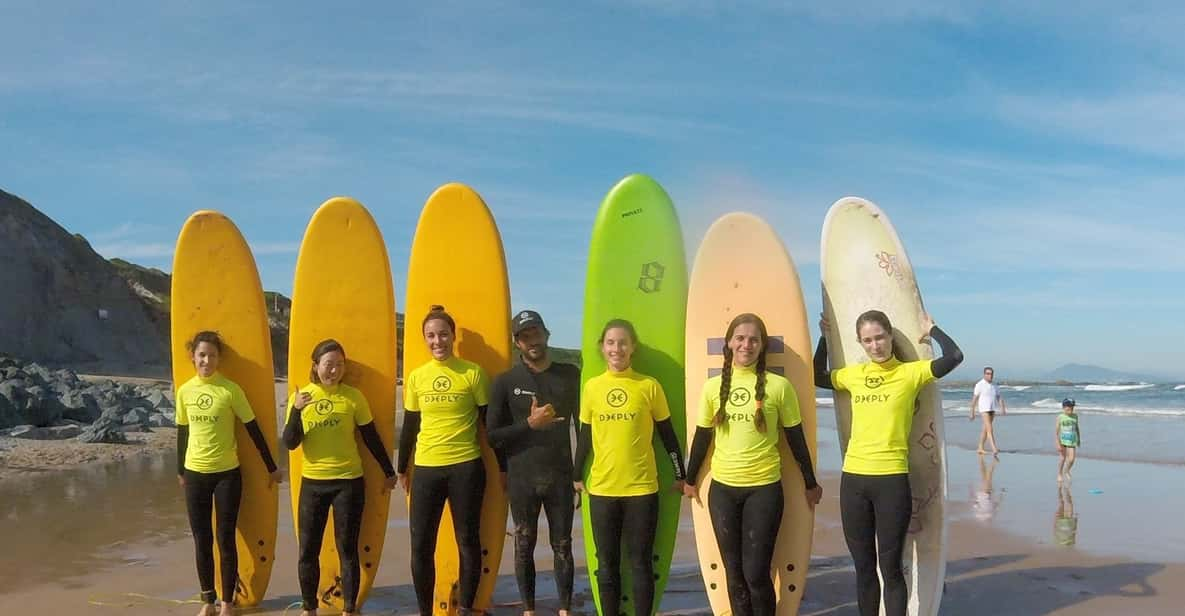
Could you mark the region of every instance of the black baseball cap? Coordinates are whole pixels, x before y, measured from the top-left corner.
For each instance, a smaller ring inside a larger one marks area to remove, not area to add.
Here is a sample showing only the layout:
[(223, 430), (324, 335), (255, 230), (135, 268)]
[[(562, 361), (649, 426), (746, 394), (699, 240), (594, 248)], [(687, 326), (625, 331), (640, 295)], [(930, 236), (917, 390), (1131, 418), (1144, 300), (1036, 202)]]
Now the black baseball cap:
[(546, 331), (546, 327), (543, 320), (539, 314), (532, 310), (523, 310), (515, 315), (512, 320), (512, 333), (516, 338), (521, 332), (530, 327), (537, 326)]
[(1062, 402), (1062, 407), (1075, 407), (1076, 403), (1074, 399), (1070, 398), (1065, 398)]

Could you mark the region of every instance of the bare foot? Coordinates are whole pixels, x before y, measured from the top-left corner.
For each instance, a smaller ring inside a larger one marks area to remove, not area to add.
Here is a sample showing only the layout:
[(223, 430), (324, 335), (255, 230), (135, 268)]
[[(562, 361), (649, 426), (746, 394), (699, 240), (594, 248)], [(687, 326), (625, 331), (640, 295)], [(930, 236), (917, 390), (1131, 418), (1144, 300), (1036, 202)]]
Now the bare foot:
[(315, 610), (302, 610), (301, 615), (302, 616), (317, 616), (317, 611)]
[(983, 449), (981, 448), (977, 450), (977, 452), (979, 455), (983, 455), (987, 452)]
[(1058, 483), (1062, 483), (1063, 481), (1063, 476), (1060, 472), (1057, 476), (1057, 481)]
[(197, 616), (216, 616), (217, 612), (213, 604), (204, 604), (200, 610)]
[(571, 616), (571, 614), (570, 610), (562, 609), (558, 611), (558, 616)]
[(535, 616), (535, 611), (533, 610), (524, 610), (523, 612), (523, 616)]
[(221, 609), (218, 616), (235, 616), (235, 612), (233, 604), (229, 602), (223, 601), (221, 604)]

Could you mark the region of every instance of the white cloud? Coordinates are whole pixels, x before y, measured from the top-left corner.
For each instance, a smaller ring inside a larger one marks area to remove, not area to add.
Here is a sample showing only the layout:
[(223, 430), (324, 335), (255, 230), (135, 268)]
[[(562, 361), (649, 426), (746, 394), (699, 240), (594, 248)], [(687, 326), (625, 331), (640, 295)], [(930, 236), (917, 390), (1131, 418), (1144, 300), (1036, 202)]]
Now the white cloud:
[(119, 258), (131, 261), (138, 259), (149, 259), (158, 260), (172, 257), (175, 249), (175, 244), (171, 243), (124, 241), (113, 242), (94, 245), (94, 250), (105, 258)]
[(627, 4), (666, 14), (711, 18), (733, 13), (760, 13), (778, 15), (804, 16), (833, 22), (874, 24), (920, 21), (933, 21), (962, 24), (971, 22), (981, 10), (978, 4), (967, 0), (903, 0), (887, 1), (865, 0), (832, 0), (828, 2), (780, 2), (768, 0), (744, 0), (729, 2), (721, 0), (628, 0)]
[(1133, 151), (1178, 159), (1185, 158), (1185, 89), (1157, 89), (1134, 92), (1126, 92), (1093, 96), (1078, 94), (1003, 95), (998, 98), (998, 112), (1004, 120), (1037, 132), (1051, 132), (1083, 142), (1109, 145)]
[(126, 221), (113, 228), (93, 233), (87, 238), (92, 242), (102, 245), (115, 245), (120, 242), (131, 238), (140, 237), (163, 233), (165, 231), (159, 226), (133, 221)]

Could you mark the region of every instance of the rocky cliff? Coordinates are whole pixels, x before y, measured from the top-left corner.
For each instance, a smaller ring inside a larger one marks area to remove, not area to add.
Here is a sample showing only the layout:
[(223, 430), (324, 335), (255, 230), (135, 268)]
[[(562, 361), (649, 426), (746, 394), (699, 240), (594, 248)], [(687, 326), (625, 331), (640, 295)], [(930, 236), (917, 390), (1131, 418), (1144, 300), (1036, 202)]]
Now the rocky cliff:
[(95, 252), (83, 237), (72, 234), (20, 198), (0, 190), (0, 301), (0, 351), (46, 364), (87, 370), (98, 367), (114, 372), (159, 374), (167, 369), (167, 341), (155, 316), (113, 265)]

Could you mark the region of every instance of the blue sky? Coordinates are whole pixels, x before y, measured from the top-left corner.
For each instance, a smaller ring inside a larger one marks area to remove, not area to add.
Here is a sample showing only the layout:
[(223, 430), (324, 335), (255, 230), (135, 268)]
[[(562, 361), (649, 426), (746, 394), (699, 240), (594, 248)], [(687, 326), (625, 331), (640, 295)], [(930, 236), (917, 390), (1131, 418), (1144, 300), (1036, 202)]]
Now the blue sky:
[(265, 287), (288, 293), (302, 230), (316, 206), (333, 195), (352, 195), (372, 209), (388, 241), (398, 298), (402, 298), (409, 245), (420, 208), (436, 186), (463, 181), (482, 193), (501, 226), (509, 260), (514, 306), (543, 310), (560, 345), (577, 344), (585, 254), (593, 213), (607, 190), (628, 172), (648, 172), (667, 188), (679, 209), (691, 257), (709, 222), (729, 210), (753, 210), (778, 228), (799, 266), (811, 312), (819, 306), (818, 247), (822, 220), (830, 204), (846, 194), (869, 198), (889, 212), (915, 262), (927, 307), (966, 350), (970, 370), (991, 362), (1005, 380), (1077, 362), (1184, 377), (1185, 213), (1177, 202), (1185, 191), (1185, 11), (1169, 2), (1120, 11), (1107, 2), (1078, 2), (1073, 10), (1022, 2), (844, 2), (812, 3), (665, 1), (558, 3), (303, 3), (210, 2), (38, 3), (8, 0), (0, 9), (0, 188), (21, 196), (105, 254), (168, 270), (176, 234), (189, 212), (203, 208), (221, 209), (238, 223), (255, 251)]

